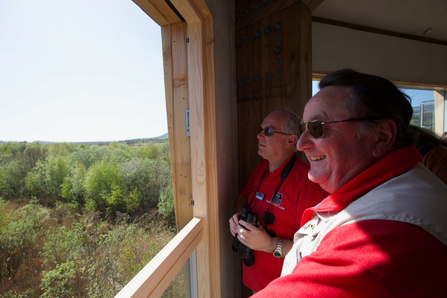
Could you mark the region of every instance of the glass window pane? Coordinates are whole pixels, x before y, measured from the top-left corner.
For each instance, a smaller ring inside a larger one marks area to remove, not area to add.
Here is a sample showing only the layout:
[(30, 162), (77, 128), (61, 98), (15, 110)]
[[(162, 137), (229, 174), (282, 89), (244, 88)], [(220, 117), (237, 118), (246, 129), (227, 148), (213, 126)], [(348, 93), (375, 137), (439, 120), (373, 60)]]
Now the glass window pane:
[(185, 298), (189, 297), (189, 280), (188, 275), (189, 277), (188, 270), (189, 270), (188, 261), (178, 273), (174, 279), (165, 291), (161, 297), (164, 298)]
[(434, 131), (434, 101), (428, 101), (426, 102), (422, 102), (421, 105), (421, 126), (431, 130)]
[(429, 90), (407, 89), (399, 89), (406, 94), (411, 98), (411, 102), (413, 109), (413, 116), (410, 124), (421, 127), (424, 127), (433, 131), (435, 130), (435, 117), (434, 110), (435, 112), (434, 97), (434, 91)]

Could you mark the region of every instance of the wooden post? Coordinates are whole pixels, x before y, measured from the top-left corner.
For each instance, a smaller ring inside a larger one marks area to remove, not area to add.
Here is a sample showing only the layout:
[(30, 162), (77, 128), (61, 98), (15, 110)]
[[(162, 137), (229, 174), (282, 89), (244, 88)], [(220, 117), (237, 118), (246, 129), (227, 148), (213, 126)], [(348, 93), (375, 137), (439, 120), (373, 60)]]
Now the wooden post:
[[(241, 1), (236, 3), (236, 52), (238, 116), (239, 166), (239, 185), (241, 189), (248, 180), (252, 170), (261, 159), (257, 154), (257, 128), (268, 113), (276, 109), (287, 108), (301, 116), (305, 105), (312, 95), (312, 78), (311, 11), (302, 1), (290, 0), (272, 2), (268, 6), (256, 11), (251, 3)], [(322, 1), (307, 1), (313, 7)]]

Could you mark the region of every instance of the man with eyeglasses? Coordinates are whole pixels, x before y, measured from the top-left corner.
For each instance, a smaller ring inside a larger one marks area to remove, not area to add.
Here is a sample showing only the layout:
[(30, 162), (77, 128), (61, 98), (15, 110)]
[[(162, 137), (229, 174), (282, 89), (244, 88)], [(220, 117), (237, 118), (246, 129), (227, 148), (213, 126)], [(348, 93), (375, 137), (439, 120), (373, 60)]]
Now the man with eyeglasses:
[(412, 145), (415, 133), (408, 128), (413, 114), (409, 98), (388, 81), (380, 77), (364, 74), (351, 70), (341, 70), (330, 74), (320, 81), (320, 90), (305, 106), (301, 136), (297, 145), (298, 150), (304, 151), (310, 163), (309, 178), (331, 194), (318, 205), (304, 211), (301, 228), (294, 235), (294, 245), (285, 258), (282, 276), (252, 297), (447, 297), (446, 269), (447, 265), (447, 186), (419, 162), (423, 158)]
[[(248, 182), (237, 198), (235, 205), (235, 214), (229, 220), (231, 233), (244, 245), (254, 251), (249, 259), (243, 259), (243, 281), (246, 286), (255, 292), (259, 291), (274, 279), (280, 276), (284, 256), (293, 244), (293, 235), (299, 227), (303, 211), (307, 208), (316, 205), (327, 195), (317, 184), (310, 182), (307, 176), (309, 165), (296, 157), (296, 144), (299, 132), (300, 119), (293, 112), (282, 110), (273, 112), (266, 116), (258, 130), (258, 154), (265, 159), (254, 169)], [(241, 219), (241, 211), (249, 209), (258, 216), (259, 225), (255, 226)]]

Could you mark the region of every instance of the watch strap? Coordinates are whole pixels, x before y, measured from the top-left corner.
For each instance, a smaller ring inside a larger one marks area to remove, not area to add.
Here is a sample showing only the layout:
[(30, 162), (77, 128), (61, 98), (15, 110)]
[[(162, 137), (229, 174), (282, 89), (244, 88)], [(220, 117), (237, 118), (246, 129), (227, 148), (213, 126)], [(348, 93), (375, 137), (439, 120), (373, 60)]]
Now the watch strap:
[(277, 258), (281, 258), (282, 256), (283, 240), (284, 239), (279, 239), (279, 240), (274, 251), (273, 252), (273, 256)]

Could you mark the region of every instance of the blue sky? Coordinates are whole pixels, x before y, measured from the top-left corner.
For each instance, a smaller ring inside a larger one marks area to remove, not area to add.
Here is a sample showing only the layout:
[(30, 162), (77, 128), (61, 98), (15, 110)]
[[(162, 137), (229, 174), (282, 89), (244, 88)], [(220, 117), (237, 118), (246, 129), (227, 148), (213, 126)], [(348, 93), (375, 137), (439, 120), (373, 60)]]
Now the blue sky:
[[(74, 1), (52, 0), (39, 1), (31, 0), (0, 0), (0, 141), (47, 141), (62, 142), (115, 141), (159, 136), (167, 132), (167, 123), (164, 90), (161, 32), (159, 27), (131, 0), (82, 0)], [(433, 100), (433, 92), (409, 90), (415, 105), (422, 100)]]
[(0, 141), (66, 141), (70, 142), (87, 141), (107, 141), (158, 136), (167, 132), (167, 126), (164, 87), (161, 36), (160, 28), (135, 4), (129, 0), (85, 0), (71, 1), (49, 0), (42, 1), (26, 0), (0, 0)]

